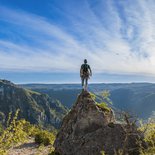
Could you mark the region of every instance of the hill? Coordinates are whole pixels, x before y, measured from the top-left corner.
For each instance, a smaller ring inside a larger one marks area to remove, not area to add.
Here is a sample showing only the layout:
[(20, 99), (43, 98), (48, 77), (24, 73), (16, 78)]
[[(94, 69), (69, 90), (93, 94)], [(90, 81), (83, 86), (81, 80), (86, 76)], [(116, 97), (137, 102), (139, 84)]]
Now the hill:
[(9, 114), (9, 112), (15, 113), (16, 109), (20, 109), (19, 117), (27, 120), (31, 123), (40, 125), (46, 127), (50, 126), (59, 127), (60, 124), (62, 119), (67, 112), (69, 110), (61, 104), (60, 101), (54, 99), (45, 94), (33, 91), (28, 89), (22, 88), (21, 87), (14, 84), (9, 81), (5, 80), (0, 80), (0, 118), (3, 123), (6, 121)]

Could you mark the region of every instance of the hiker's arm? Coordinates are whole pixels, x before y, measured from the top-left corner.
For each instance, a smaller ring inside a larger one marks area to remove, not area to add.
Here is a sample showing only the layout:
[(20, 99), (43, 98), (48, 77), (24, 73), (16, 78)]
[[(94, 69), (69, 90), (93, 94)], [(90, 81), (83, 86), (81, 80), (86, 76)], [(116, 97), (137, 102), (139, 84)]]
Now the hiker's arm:
[(81, 65), (80, 72), (80, 77), (82, 77), (82, 67)]
[(90, 75), (91, 77), (92, 75), (92, 71), (89, 65)]

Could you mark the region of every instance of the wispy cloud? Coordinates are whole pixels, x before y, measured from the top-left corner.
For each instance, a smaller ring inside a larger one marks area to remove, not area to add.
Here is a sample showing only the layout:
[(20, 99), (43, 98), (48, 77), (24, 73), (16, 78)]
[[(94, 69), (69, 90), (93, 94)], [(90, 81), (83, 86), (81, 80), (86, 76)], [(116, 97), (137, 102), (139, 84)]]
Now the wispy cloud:
[(111, 1), (113, 0), (105, 1), (98, 0), (94, 1), (90, 1), (80, 1), (80, 4), (72, 3), (68, 5), (57, 5), (57, 13), (64, 19), (65, 23), (57, 22), (51, 18), (44, 17), (19, 10), (15, 10), (4, 7), (0, 7), (0, 23), (4, 24), (3, 28), (5, 32), (0, 31), (0, 33), (8, 37), (0, 37), (0, 70), (16, 70), (39, 71), (62, 72), (77, 72), (84, 58), (87, 58), (95, 72), (98, 72), (133, 74), (131, 73), (147, 75), (155, 75), (155, 26), (155, 3), (153, 0), (145, 1), (138, 0), (134, 1)]

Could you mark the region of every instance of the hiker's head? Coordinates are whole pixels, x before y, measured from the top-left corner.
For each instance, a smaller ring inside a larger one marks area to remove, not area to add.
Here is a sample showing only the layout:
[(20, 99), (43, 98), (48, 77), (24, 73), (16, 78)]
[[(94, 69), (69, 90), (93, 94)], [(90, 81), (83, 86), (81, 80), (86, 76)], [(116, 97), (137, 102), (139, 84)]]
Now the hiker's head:
[(87, 63), (87, 59), (84, 59), (84, 63), (86, 64)]

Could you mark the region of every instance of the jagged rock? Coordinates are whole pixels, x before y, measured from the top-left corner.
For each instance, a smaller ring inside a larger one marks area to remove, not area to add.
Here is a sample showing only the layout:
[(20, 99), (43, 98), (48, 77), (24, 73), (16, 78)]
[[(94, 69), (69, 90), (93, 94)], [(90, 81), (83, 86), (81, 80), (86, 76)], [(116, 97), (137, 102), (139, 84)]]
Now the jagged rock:
[(96, 105), (95, 101), (91, 97), (91, 95), (87, 92), (82, 92), (79, 96), (75, 104), (69, 113), (65, 117), (62, 124), (61, 128), (57, 136), (54, 144), (56, 152), (62, 155), (99, 155), (104, 150), (107, 155), (114, 155), (116, 151), (120, 150), (124, 150), (124, 154), (138, 155), (138, 149), (137, 139), (139, 139), (140, 135), (137, 130), (134, 126), (130, 127), (125, 124), (119, 124), (115, 122), (114, 114), (113, 114), (112, 110), (108, 111)]

